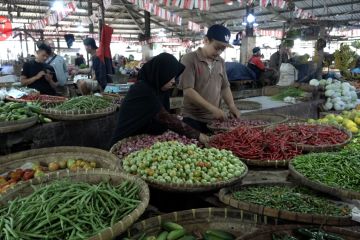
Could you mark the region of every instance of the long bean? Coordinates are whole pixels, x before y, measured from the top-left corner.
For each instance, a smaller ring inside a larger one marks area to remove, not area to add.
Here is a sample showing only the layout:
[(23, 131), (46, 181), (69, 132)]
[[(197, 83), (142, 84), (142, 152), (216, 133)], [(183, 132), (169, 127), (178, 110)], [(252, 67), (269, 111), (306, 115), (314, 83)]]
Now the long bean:
[(133, 183), (125, 181), (118, 186), (114, 186), (109, 183), (102, 182), (96, 185), (91, 185), (87, 183), (74, 183), (67, 180), (62, 180), (35, 188), (34, 192), (29, 196), (22, 198), (18, 198), (9, 202), (7, 206), (0, 207), (0, 239), (8, 240), (17, 239), (84, 239), (95, 235), (104, 228), (109, 227), (123, 218), (137, 207), (140, 202), (139, 197), (139, 188)]
[(360, 152), (350, 150), (344, 150), (340, 152), (322, 153), (317, 153), (304, 155), (296, 157), (293, 163), (295, 169), (309, 179), (333, 187), (345, 189), (360, 192)]
[(69, 100), (55, 107), (55, 109), (63, 111), (71, 111), (69, 110), (77, 111), (86, 110), (93, 111), (110, 107), (111, 103), (108, 100), (101, 97), (95, 96), (79, 96), (81, 97), (76, 97)]
[(294, 212), (339, 216), (349, 215), (350, 209), (344, 205), (343, 206), (339, 206), (325, 198), (317, 195), (309, 189), (301, 187), (283, 186), (250, 186), (233, 193), (234, 198), (239, 200), (256, 204), (281, 210), (286, 210)]

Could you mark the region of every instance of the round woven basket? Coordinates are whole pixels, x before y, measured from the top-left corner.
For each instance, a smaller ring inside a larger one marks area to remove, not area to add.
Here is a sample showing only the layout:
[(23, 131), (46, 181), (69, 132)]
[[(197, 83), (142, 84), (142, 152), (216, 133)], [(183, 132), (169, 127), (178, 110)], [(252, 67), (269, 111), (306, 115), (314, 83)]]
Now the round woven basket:
[[(266, 229), (259, 230), (252, 233), (247, 234), (239, 238), (236, 239), (239, 240), (271, 240), (275, 239), (271, 236), (274, 234), (291, 234), (295, 233), (296, 229), (301, 228), (319, 228), (319, 226), (303, 225), (281, 225), (283, 226), (277, 225), (279, 226), (273, 226)], [(341, 237), (345, 240), (359, 240), (360, 238), (360, 233), (346, 229), (342, 228), (327, 226), (322, 226), (321, 229), (329, 233), (335, 234)]]
[(9, 171), (13, 170), (20, 167), (24, 164), (28, 162), (35, 163), (46, 166), (51, 162), (63, 160), (73, 159), (75, 160), (80, 159), (88, 161), (94, 161), (97, 163), (97, 167), (106, 169), (115, 170), (113, 171), (119, 170), (117, 166), (118, 158), (114, 155), (106, 151), (94, 148), (82, 147), (68, 147), (56, 147), (35, 149), (26, 151), (19, 152), (7, 155), (0, 157), (0, 174)]
[[(257, 110), (262, 108), (262, 104), (258, 102), (254, 101), (242, 100), (234, 100), (235, 104), (239, 111), (240, 110)], [(228, 107), (224, 104), (223, 105), (224, 107)]]
[(242, 161), (246, 163), (246, 165), (250, 166), (259, 167), (276, 167), (274, 168), (281, 167), (287, 167), (290, 161), (291, 160), (259, 160), (247, 159), (241, 158)]
[(71, 121), (72, 120), (81, 120), (92, 119), (102, 117), (110, 114), (115, 112), (117, 108), (117, 106), (112, 104), (113, 105), (107, 108), (94, 111), (86, 111), (88, 110), (80, 111), (62, 111), (56, 110), (52, 108), (42, 108), (41, 113), (46, 116), (52, 119), (59, 120)]
[(343, 200), (354, 199), (360, 200), (360, 192), (357, 192), (349, 190), (339, 188), (331, 187), (320, 182), (314, 181), (311, 180), (307, 178), (299, 172), (297, 171), (293, 165), (292, 160), (289, 164), (289, 170), (290, 174), (295, 180), (301, 184), (324, 193), (334, 196)]
[(155, 236), (161, 232), (161, 227), (162, 223), (170, 221), (182, 225), (189, 233), (194, 231), (203, 233), (209, 229), (218, 229), (229, 232), (238, 237), (247, 233), (251, 233), (262, 228), (262, 224), (267, 222), (266, 218), (263, 219), (253, 214), (247, 214), (240, 210), (223, 208), (203, 208), (199, 209), (194, 209), (170, 213), (151, 218), (138, 222), (128, 229), (127, 233), (124, 233), (122, 237), (127, 237), (131, 239), (138, 239), (145, 234), (148, 236)]
[[(269, 124), (254, 126), (248, 126), (251, 128), (255, 128), (268, 127), (275, 124), (285, 123), (288, 119), (285, 115), (281, 115), (277, 114), (276, 115), (272, 114), (260, 114), (252, 113), (248, 113), (246, 114), (242, 114), (239, 119), (250, 120), (260, 120), (267, 121), (270, 123)], [(225, 132), (230, 131), (236, 128), (237, 127), (229, 128), (225, 128), (217, 127), (212, 123), (208, 123), (207, 127), (214, 132)]]
[(61, 103), (67, 100), (67, 98), (66, 97), (56, 96), (47, 95), (48, 100), (47, 98), (46, 100), (39, 98), (43, 95), (37, 95), (38, 97), (38, 99), (31, 100), (21, 99), (11, 98), (13, 97), (7, 96), (6, 99), (7, 101), (16, 102), (26, 103), (27, 102), (32, 102), (49, 103)]
[(243, 201), (237, 200), (231, 195), (235, 191), (240, 191), (244, 188), (252, 186), (296, 186), (295, 184), (288, 182), (266, 182), (268, 183), (254, 184), (242, 184), (242, 185), (230, 188), (225, 188), (221, 189), (219, 193), (219, 197), (220, 201), (232, 207), (243, 210), (258, 214), (275, 218), (288, 220), (293, 221), (313, 224), (328, 225), (333, 225), (337, 226), (344, 225), (357, 225), (354, 221), (351, 220), (351, 216), (330, 216), (324, 215), (303, 213), (293, 212), (285, 210), (281, 210), (268, 207)]
[(28, 118), (14, 121), (8, 121), (0, 122), (0, 134), (3, 133), (15, 132), (18, 131), (29, 128), (37, 123), (38, 118), (37, 116), (33, 116)]
[[(190, 184), (184, 183), (180, 184), (174, 183), (164, 183), (157, 181), (146, 179), (142, 179), (147, 182), (149, 186), (150, 186), (157, 189), (170, 192), (204, 192), (217, 190), (224, 187), (233, 185), (241, 182), (243, 178), (247, 175), (248, 171), (248, 169), (245, 164), (245, 170), (241, 175), (226, 181), (221, 181), (214, 183)], [(122, 169), (122, 159), (120, 159), (119, 162), (119, 168)]]
[[(352, 138), (352, 133), (350, 132), (346, 129), (340, 126), (331, 125), (327, 124), (320, 124), (300, 123), (285, 123), (285, 125), (294, 126), (314, 126), (318, 125), (323, 126), (330, 126), (346, 133), (348, 136), (347, 140), (344, 142), (339, 144), (329, 145), (319, 145), (319, 146), (304, 144), (297, 143), (293, 143), (296, 147), (304, 151), (305, 152), (323, 152), (334, 151), (338, 150), (342, 148), (350, 142)], [(269, 126), (268, 129), (271, 129), (277, 127), (275, 126)]]
[(124, 232), (143, 214), (149, 202), (149, 190), (145, 182), (138, 178), (122, 172), (116, 172), (105, 169), (93, 169), (95, 170), (81, 171), (73, 173), (69, 171), (60, 171), (56, 173), (46, 174), (46, 177), (32, 179), (17, 185), (13, 188), (8, 190), (0, 199), (0, 205), (6, 205), (8, 201), (12, 200), (18, 197), (24, 197), (30, 195), (33, 191), (32, 185), (47, 184), (55, 180), (67, 178), (74, 182), (85, 182), (95, 184), (104, 181), (109, 181), (113, 184), (117, 185), (124, 181), (129, 181), (134, 182), (140, 189), (139, 193), (141, 202), (136, 209), (120, 221), (98, 233), (98, 234), (88, 239), (89, 240), (110, 240)]

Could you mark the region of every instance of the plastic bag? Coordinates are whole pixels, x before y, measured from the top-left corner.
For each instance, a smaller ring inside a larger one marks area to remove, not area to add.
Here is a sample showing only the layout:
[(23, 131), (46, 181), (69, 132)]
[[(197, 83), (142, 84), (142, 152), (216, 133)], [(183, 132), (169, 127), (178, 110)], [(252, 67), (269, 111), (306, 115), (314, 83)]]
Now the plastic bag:
[(282, 63), (280, 69), (280, 76), (279, 81), (277, 85), (280, 86), (289, 86), (294, 83), (297, 79), (298, 75), (298, 71), (297, 70), (292, 64), (288, 63)]

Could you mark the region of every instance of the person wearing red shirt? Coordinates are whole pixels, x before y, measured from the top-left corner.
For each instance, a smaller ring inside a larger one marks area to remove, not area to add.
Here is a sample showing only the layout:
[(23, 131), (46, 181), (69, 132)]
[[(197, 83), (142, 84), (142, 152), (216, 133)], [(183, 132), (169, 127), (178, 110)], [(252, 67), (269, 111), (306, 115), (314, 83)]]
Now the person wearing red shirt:
[(255, 47), (252, 51), (253, 51), (253, 55), (250, 59), (248, 63), (248, 67), (255, 72), (257, 80), (260, 82), (261, 86), (264, 86), (266, 82), (267, 84), (271, 85), (276, 83), (276, 78), (274, 70), (266, 67), (261, 58), (262, 57), (261, 52), (259, 47)]

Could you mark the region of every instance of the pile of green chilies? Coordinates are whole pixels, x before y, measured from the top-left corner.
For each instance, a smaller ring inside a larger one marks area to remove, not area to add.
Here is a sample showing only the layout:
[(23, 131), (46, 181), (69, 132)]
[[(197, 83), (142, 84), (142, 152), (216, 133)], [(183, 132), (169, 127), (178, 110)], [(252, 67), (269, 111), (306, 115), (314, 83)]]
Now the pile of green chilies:
[(56, 110), (64, 111), (68, 111), (72, 110), (75, 111), (84, 110), (93, 111), (110, 107), (111, 103), (106, 99), (98, 96), (79, 96), (81, 97), (76, 97), (69, 100), (55, 107)]
[(239, 191), (233, 192), (233, 197), (238, 200), (281, 210), (285, 210), (293, 212), (337, 216), (342, 216), (349, 215), (349, 209), (345, 206), (339, 206), (325, 198), (317, 195), (309, 189), (303, 187), (283, 186), (249, 186)]
[(293, 164), (294, 168), (300, 173), (310, 180), (322, 183), (331, 187), (339, 188), (348, 190), (353, 191), (360, 192), (360, 152), (349, 149), (347, 151), (346, 149), (339, 152), (323, 153), (316, 153), (304, 155), (299, 156), (294, 159)]
[(138, 186), (131, 182), (125, 181), (116, 186), (103, 182), (93, 185), (82, 182), (73, 183), (68, 180), (60, 180), (36, 188), (32, 194), (23, 198), (18, 198), (8, 203), (8, 205), (0, 208), (0, 239), (5, 240), (24, 239), (22, 240), (47, 239), (85, 239), (95, 235), (102, 230), (113, 225), (130, 213), (137, 207), (140, 202), (139, 197), (139, 190)]

